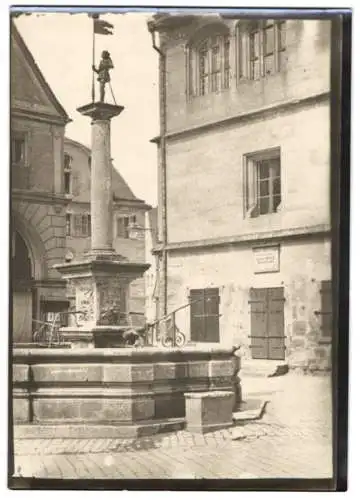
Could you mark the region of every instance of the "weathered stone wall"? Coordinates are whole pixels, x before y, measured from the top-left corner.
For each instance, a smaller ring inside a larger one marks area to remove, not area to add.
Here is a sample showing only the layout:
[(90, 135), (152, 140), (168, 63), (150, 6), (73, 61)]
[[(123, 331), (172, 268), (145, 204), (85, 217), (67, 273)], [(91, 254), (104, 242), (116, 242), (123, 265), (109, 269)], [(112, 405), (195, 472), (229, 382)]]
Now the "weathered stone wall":
[[(290, 111), (230, 125), (215, 128), (206, 132), (167, 141), (167, 203), (168, 243), (199, 240), (311, 226), (330, 223), (330, 144), (329, 105), (327, 101), (309, 106), (299, 105)], [(252, 218), (246, 216), (244, 200), (245, 196), (245, 155), (280, 147), (281, 169), (281, 204), (277, 212)]]
[[(280, 243), (280, 272), (263, 273), (255, 274), (254, 257), (251, 243), (235, 247), (171, 252), (168, 257), (168, 306), (170, 311), (189, 301), (189, 289), (218, 287), (220, 292), (220, 344), (227, 346), (242, 344), (244, 358), (250, 358), (250, 288), (284, 287), (284, 311), (286, 359), (291, 367), (316, 368), (323, 369), (331, 366), (331, 353), (328, 339), (322, 345), (321, 328), (321, 316), (316, 313), (321, 309), (320, 281), (331, 279), (331, 246), (329, 240), (323, 237), (313, 238), (307, 237), (297, 241), (284, 241)], [(177, 313), (176, 318), (178, 327), (189, 339), (190, 331), (190, 313), (188, 308)]]
[(65, 253), (65, 208), (63, 204), (50, 203), (20, 199), (14, 198), (12, 202), (12, 210), (15, 222), (15, 229), (18, 228), (30, 245), (30, 247), (36, 254), (31, 256), (35, 261), (35, 279), (59, 279), (60, 275), (52, 266), (64, 261)]
[(216, 24), (214, 18), (195, 21), (187, 26), (179, 28), (162, 35), (163, 48), (166, 52), (167, 86), (167, 131), (172, 132), (181, 130), (245, 113), (286, 101), (300, 99), (330, 90), (330, 40), (331, 20), (286, 20), (286, 39), (285, 68), (280, 72), (258, 81), (244, 80), (236, 84), (236, 43), (235, 28), (238, 21), (230, 20), (222, 21), (220, 25), (227, 25), (230, 33), (231, 73), (231, 81), (229, 90), (188, 99), (187, 93), (186, 46), (199, 29), (207, 23)]
[(234, 358), (230, 349), (190, 348), (159, 350), (153, 348), (131, 349), (96, 349), (92, 350), (76, 349), (15, 349), (13, 353), (13, 405), (14, 419), (16, 423), (91, 423), (134, 424), (146, 420), (155, 421), (174, 418), (185, 418), (185, 392), (228, 390), (233, 391)]

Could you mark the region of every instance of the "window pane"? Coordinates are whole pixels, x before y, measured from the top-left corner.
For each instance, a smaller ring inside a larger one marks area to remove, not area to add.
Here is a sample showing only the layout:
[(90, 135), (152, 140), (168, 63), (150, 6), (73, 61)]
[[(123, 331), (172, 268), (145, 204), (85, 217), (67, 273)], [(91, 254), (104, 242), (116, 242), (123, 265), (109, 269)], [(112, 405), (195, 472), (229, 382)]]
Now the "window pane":
[(281, 195), (279, 194), (280, 195), (275, 195), (273, 198), (273, 211), (275, 212), (280, 204), (281, 200)]
[(70, 194), (70, 174), (69, 172), (65, 172), (64, 177), (64, 186), (65, 194)]
[(220, 55), (219, 46), (214, 46), (212, 49), (212, 73), (214, 73), (220, 70)]
[(281, 182), (279, 177), (278, 177), (273, 180), (273, 193), (276, 195), (280, 194), (281, 190)]
[(204, 77), (200, 78), (200, 95), (204, 95), (208, 93), (208, 76), (202, 76)]
[(269, 197), (263, 197), (265, 198), (260, 198), (259, 201), (260, 210), (260, 214), (265, 214), (269, 213)]
[(200, 75), (203, 75), (208, 73), (208, 53), (207, 49), (202, 49), (199, 53), (199, 65)]
[(265, 57), (264, 58), (264, 63), (265, 75), (273, 74), (275, 71), (274, 59), (274, 55), (269, 55)]
[(224, 66), (225, 68), (229, 68), (230, 64), (230, 42), (228, 37), (225, 37), (224, 42)]
[(212, 75), (212, 90), (215, 92), (219, 91), (219, 90), (221, 86), (221, 73), (219, 72)]
[(257, 60), (251, 62), (251, 79), (256, 80), (258, 80), (260, 77), (260, 69), (259, 60)]
[(82, 233), (83, 235), (87, 235), (88, 231), (87, 230), (87, 215), (83, 215), (82, 218)]
[(257, 31), (250, 34), (250, 60), (255, 60), (259, 58), (260, 49), (259, 42), (259, 32)]
[(89, 213), (87, 217), (88, 221), (87, 219), (88, 229), (88, 235), (91, 236), (91, 216)]
[(25, 143), (24, 139), (20, 138), (14, 138), (12, 144), (13, 163), (21, 163), (24, 161), (25, 151)]
[(267, 27), (264, 31), (264, 51), (265, 55), (272, 54), (273, 54), (274, 50), (274, 35), (275, 35), (273, 26), (269, 27)]
[(65, 154), (64, 157), (64, 169), (70, 169), (71, 167), (71, 156), (67, 154)]
[(275, 177), (280, 177), (280, 159), (278, 158), (274, 158), (275, 159), (271, 160), (272, 176)]
[(268, 196), (269, 194), (269, 181), (267, 180), (261, 180), (259, 183), (259, 192), (260, 196)]
[(286, 22), (284, 21), (277, 23), (278, 43), (278, 51), (285, 50), (286, 44)]
[(66, 235), (69, 236), (71, 235), (71, 216), (70, 214), (66, 214)]
[(269, 178), (269, 163), (266, 161), (260, 161), (259, 163), (258, 161), (259, 177), (260, 179), (264, 179)]

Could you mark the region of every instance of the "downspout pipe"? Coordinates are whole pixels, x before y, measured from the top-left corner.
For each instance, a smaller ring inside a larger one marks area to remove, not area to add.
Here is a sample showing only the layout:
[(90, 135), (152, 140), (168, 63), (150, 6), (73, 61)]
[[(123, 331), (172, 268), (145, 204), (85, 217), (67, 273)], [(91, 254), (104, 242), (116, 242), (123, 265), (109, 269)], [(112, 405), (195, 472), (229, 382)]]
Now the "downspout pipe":
[(166, 176), (167, 172), (166, 165), (166, 137), (165, 139), (166, 130), (166, 58), (165, 54), (156, 43), (156, 30), (155, 23), (150, 21), (148, 24), (148, 29), (152, 37), (152, 47), (159, 55), (159, 78), (160, 122), (160, 138), (159, 142), (160, 154), (160, 175), (161, 197), (161, 232), (160, 236), (162, 246), (160, 272), (161, 276), (160, 283), (160, 292), (162, 296), (161, 302), (162, 306), (159, 317), (167, 315), (167, 287), (168, 283), (167, 274), (167, 253), (166, 249), (167, 241), (167, 187)]

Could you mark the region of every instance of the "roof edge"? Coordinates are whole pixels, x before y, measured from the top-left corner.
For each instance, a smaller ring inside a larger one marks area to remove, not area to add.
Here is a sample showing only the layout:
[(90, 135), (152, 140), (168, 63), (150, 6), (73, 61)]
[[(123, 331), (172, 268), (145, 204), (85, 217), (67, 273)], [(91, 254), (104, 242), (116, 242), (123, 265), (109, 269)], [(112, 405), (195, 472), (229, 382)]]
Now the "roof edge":
[(72, 120), (64, 108), (59, 101), (46, 80), (43, 74), (35, 60), (30, 50), (24, 40), (15, 24), (14, 20), (10, 18), (10, 35), (14, 37), (20, 46), (23, 51), (25, 57), (28, 61), (34, 72), (36, 76), (39, 80), (44, 90), (47, 94), (50, 100), (59, 113), (63, 117), (65, 124), (70, 123)]

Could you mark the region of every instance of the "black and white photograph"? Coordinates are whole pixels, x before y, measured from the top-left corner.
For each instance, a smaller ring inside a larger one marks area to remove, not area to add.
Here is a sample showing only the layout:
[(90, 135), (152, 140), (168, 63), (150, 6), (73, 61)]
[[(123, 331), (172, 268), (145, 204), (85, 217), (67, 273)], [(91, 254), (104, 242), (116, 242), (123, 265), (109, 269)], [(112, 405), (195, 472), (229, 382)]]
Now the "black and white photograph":
[(344, 48), (345, 27), (350, 25), (351, 13), (347, 10), (341, 18), (333, 12), (219, 8), (69, 8), (11, 7), (10, 12), (10, 153), (9, 480), (9, 488), (35, 489), (37, 481), (57, 485), (79, 481), (91, 490), (93, 482), (122, 481), (142, 481), (189, 482), (233, 480), (241, 486), (288, 483), (288, 489), (337, 489), (339, 475), (345, 478), (346, 444), (338, 445), (340, 425), (345, 441), (347, 412), (348, 256), (345, 238), (349, 221), (342, 218), (348, 206), (349, 151), (343, 145), (344, 95), (350, 91), (343, 79), (344, 61), (351, 58)]

